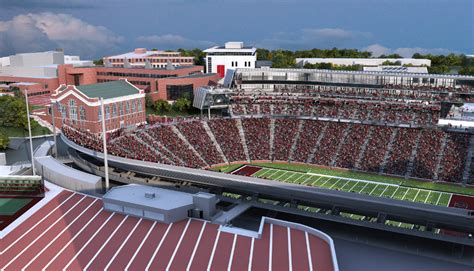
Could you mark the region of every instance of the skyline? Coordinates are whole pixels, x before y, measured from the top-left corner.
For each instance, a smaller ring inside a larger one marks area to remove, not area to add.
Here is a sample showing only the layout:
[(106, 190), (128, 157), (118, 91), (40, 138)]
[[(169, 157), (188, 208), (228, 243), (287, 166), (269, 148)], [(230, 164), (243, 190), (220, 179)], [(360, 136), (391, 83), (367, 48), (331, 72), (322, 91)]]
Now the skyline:
[(455, 53), (474, 54), (473, 2), (468, 0), (419, 0), (413, 1), (403, 0), (383, 1), (365, 0), (360, 1), (350, 0), (323, 1), (296, 0), (258, 1), (246, 0), (224, 1), (212, 0), (199, 1), (177, 0), (163, 0), (157, 1), (141, 0), (130, 3), (124, 1), (106, 0), (99, 3), (88, 0), (83, 1), (35, 0), (12, 1), (0, 0), (0, 6), (4, 7), (0, 16), (0, 57), (16, 53), (50, 50), (62, 47), (67, 54), (78, 54), (85, 58), (96, 58), (132, 50), (137, 47), (165, 49), (190, 48), (204, 49), (231, 40), (238, 40), (259, 48), (293, 50), (319, 48), (352, 48), (371, 51), (375, 55), (397, 53), (405, 57), (411, 56), (414, 52), (440, 54)]

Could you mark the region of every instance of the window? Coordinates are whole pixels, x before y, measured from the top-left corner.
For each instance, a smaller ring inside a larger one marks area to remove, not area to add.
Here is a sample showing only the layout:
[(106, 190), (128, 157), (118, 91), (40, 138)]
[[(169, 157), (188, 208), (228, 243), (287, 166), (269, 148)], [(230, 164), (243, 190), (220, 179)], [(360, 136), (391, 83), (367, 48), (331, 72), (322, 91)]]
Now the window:
[(123, 105), (120, 101), (119, 106), (119, 113), (121, 117), (124, 113), (123, 110)]
[(170, 100), (176, 100), (179, 98), (184, 97), (189, 98), (192, 102), (193, 98), (193, 84), (189, 84), (187, 85), (167, 85), (167, 99)]
[(131, 100), (132, 106), (132, 113), (136, 112), (136, 104), (134, 100), (132, 102)]
[(77, 120), (77, 110), (75, 100), (71, 99), (70, 101), (69, 99), (69, 118), (72, 120)]
[(105, 105), (105, 119), (110, 119), (110, 108), (108, 104), (106, 107)]
[(126, 101), (126, 114), (129, 114), (130, 112), (130, 105), (129, 101)]
[(114, 118), (117, 117), (117, 107), (115, 103), (112, 105), (112, 115)]
[(142, 110), (142, 102), (140, 99), (138, 102), (138, 111), (141, 112)]
[(80, 106), (80, 119), (81, 121), (85, 121), (86, 119), (86, 111), (84, 107), (82, 106)]
[(102, 110), (100, 105), (98, 108), (98, 119), (100, 123), (102, 120)]

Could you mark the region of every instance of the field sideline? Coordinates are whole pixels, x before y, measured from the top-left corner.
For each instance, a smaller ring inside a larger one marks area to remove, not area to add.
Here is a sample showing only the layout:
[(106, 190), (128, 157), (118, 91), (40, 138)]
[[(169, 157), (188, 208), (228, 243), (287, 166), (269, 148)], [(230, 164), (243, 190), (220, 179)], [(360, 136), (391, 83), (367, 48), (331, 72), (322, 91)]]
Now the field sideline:
[[(300, 183), (304, 178), (294, 179), (304, 174), (310, 174), (314, 176), (321, 176), (325, 178), (339, 179), (342, 178), (355, 179), (372, 183), (376, 183), (384, 186), (391, 185), (403, 186), (408, 190), (415, 190), (413, 189), (424, 191), (445, 192), (448, 194), (454, 193), (474, 196), (474, 188), (464, 187), (441, 183), (427, 182), (410, 179), (406, 179), (389, 176), (344, 170), (337, 170), (309, 165), (281, 163), (251, 163), (247, 164), (262, 167), (267, 170), (265, 171), (261, 170), (252, 176), (256, 177), (279, 180), (280, 181), (293, 182)], [(212, 170), (229, 173), (246, 164), (231, 164), (212, 168)], [(273, 175), (264, 173), (269, 173), (273, 170), (282, 172), (287, 171), (295, 173), (292, 177), (285, 174), (285, 176), (277, 174)], [(336, 184), (332, 189), (338, 189), (340, 185)], [(327, 184), (331, 183), (329, 180)], [(424, 195), (424, 192), (420, 194)]]

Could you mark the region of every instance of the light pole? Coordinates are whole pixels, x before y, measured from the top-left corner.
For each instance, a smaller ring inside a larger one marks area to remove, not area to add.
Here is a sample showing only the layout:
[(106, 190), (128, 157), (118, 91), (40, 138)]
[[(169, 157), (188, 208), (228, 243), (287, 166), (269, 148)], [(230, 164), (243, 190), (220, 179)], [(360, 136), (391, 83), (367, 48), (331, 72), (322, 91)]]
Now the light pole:
[(106, 191), (110, 190), (109, 189), (109, 185), (108, 166), (107, 154), (106, 137), (106, 133), (105, 116), (104, 103), (103, 98), (100, 99), (101, 105), (101, 109), (102, 131), (103, 147), (104, 159), (105, 179), (106, 187)]
[(32, 167), (32, 171), (33, 175), (36, 175), (35, 165), (34, 162), (33, 151), (32, 136), (31, 127), (29, 110), (28, 97), (28, 90), (25, 89), (25, 96), (27, 115), (28, 129), (29, 135), (30, 147), (31, 163)]
[(53, 129), (54, 147), (54, 156), (56, 159), (58, 155), (57, 148), (57, 141), (56, 132), (55, 119), (55, 115), (54, 110), (55, 112), (55, 105), (57, 108), (57, 102), (52, 102), (51, 106), (52, 112), (52, 121)]

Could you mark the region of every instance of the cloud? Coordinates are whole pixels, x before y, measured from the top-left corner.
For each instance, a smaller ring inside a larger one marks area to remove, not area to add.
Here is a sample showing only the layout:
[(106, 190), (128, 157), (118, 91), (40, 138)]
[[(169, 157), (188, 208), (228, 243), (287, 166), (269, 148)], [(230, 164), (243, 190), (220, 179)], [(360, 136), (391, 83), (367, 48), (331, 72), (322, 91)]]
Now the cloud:
[(137, 41), (154, 47), (165, 48), (167, 49), (172, 48), (207, 48), (217, 44), (211, 41), (198, 40), (194, 40), (186, 38), (180, 35), (172, 34), (166, 34), (164, 35), (159, 35), (141, 36), (137, 38)]
[(7, 9), (23, 9), (27, 10), (38, 9), (46, 9), (50, 10), (53, 9), (77, 9), (92, 8), (96, 6), (86, 2), (83, 0), (0, 0), (0, 7)]
[(0, 21), (0, 52), (7, 55), (24, 52), (51, 50), (58, 48), (63, 48), (67, 54), (78, 54), (84, 57), (96, 57), (99, 52), (106, 50), (114, 50), (124, 39), (104, 27), (92, 25), (79, 19), (67, 14), (55, 14), (48, 12), (45, 13), (32, 13), (19, 15), (13, 18), (9, 21)]
[(282, 32), (276, 33), (272, 37), (256, 42), (256, 46), (265, 48), (274, 49), (282, 48), (297, 49), (322, 48), (341, 47), (357, 47), (365, 43), (365, 44), (372, 39), (372, 34), (366, 32), (354, 31), (338, 28), (307, 28), (295, 33)]
[(448, 49), (442, 48), (433, 48), (411, 47), (402, 47), (394, 49), (388, 48), (383, 46), (379, 44), (373, 44), (362, 49), (371, 52), (373, 56), (377, 57), (383, 54), (387, 55), (390, 54), (398, 54), (404, 57), (408, 57), (408, 58), (412, 57), (414, 53), (427, 54), (441, 55), (445, 55), (451, 53), (461, 53), (459, 52)]

